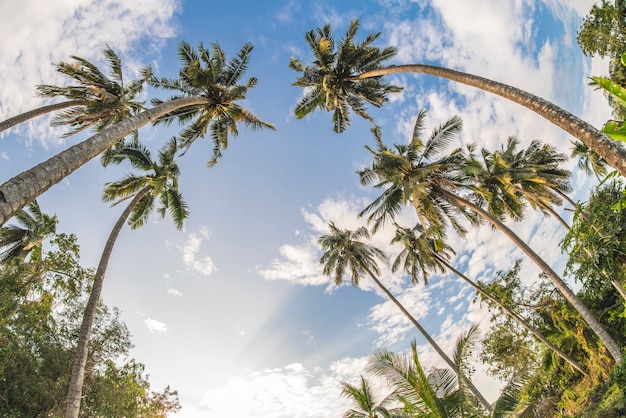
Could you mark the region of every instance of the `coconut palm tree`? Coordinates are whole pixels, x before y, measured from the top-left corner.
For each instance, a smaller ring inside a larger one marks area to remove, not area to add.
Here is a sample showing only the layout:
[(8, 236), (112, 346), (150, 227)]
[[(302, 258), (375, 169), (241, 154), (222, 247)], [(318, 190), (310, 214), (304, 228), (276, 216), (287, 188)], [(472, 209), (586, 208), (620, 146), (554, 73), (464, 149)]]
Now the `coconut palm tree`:
[[(439, 162), (429, 160), (433, 148), (444, 148), (451, 139), (439, 135), (437, 129), (425, 143), (421, 138), (422, 119), (425, 113), (420, 111), (409, 146), (396, 146), (395, 151), (385, 146), (376, 134), (377, 150), (370, 150), (375, 156), (371, 167), (360, 171), (361, 183), (365, 185), (375, 182), (375, 186), (384, 190), (380, 197), (365, 209), (362, 214), (370, 213), (369, 221), (380, 223), (396, 214), (404, 204), (411, 203), (420, 218), (426, 218), (433, 217), (430, 213), (445, 210), (453, 216), (456, 209), (465, 216), (470, 211), (502, 232), (510, 239), (544, 272), (559, 291), (566, 299), (581, 315), (609, 352), (615, 361), (619, 363), (623, 360), (619, 346), (594, 315), (556, 272), (528, 245), (496, 216), (492, 215), (479, 204), (459, 194), (469, 182), (460, 174), (456, 173), (452, 165), (446, 164), (443, 173), (434, 169)], [(429, 204), (416, 204), (415, 192), (428, 197), (418, 200)], [(430, 226), (425, 224), (426, 231), (432, 233)]]
[(55, 111), (64, 110), (52, 119), (52, 126), (62, 126), (69, 125), (72, 129), (62, 136), (68, 136), (94, 126), (97, 132), (145, 109), (142, 102), (136, 101), (136, 97), (141, 93), (144, 84), (152, 75), (152, 70), (148, 67), (141, 70), (141, 77), (127, 85), (124, 83), (121, 60), (113, 50), (107, 46), (103, 52), (110, 68), (110, 76), (105, 75), (99, 68), (84, 58), (71, 55), (73, 62), (61, 62), (56, 65), (56, 70), (73, 80), (76, 84), (63, 87), (48, 85), (39, 85), (36, 90), (39, 97), (52, 98), (63, 97), (67, 100), (32, 110), (0, 122), (0, 132), (25, 121)]
[(392, 264), (392, 271), (396, 271), (400, 268), (410, 276), (413, 283), (418, 284), (420, 274), (425, 284), (431, 271), (442, 273), (449, 271), (471, 286), (474, 290), (496, 305), (509, 316), (516, 321), (565, 361), (582, 374), (586, 374), (582, 367), (573, 359), (553, 344), (547, 338), (511, 309), (477, 283), (452, 266), (449, 260), (454, 251), (450, 246), (446, 244), (443, 236), (435, 237), (428, 235), (422, 226), (417, 224), (412, 228), (405, 228), (396, 224), (396, 232), (391, 244), (398, 243), (402, 245), (402, 249)]
[[(221, 151), (227, 148), (229, 136), (237, 136), (240, 122), (253, 130), (262, 129), (275, 129), (273, 125), (260, 119), (236, 102), (246, 99), (247, 91), (257, 85), (258, 81), (255, 77), (250, 77), (245, 84), (239, 84), (248, 66), (253, 44), (247, 43), (243, 46), (235, 58), (227, 60), (224, 52), (215, 42), (210, 50), (200, 44), (197, 50), (182, 41), (177, 53), (183, 65), (177, 78), (153, 79), (150, 84), (155, 87), (178, 92), (178, 94), (170, 97), (169, 102), (185, 97), (200, 96), (212, 97), (215, 101), (215, 105), (203, 107), (199, 106), (174, 109), (156, 120), (156, 124), (163, 123), (169, 124), (175, 119), (187, 125), (179, 135), (180, 148), (188, 149), (196, 139), (204, 137), (209, 130), (214, 144), (213, 155), (207, 166), (213, 166), (221, 156)], [(153, 105), (158, 106), (164, 103), (161, 99), (152, 99)]]
[[(517, 88), (481, 77), (445, 68), (428, 65), (409, 65), (383, 66), (383, 62), (393, 57), (396, 51), (393, 47), (381, 49), (370, 45), (379, 37), (380, 33), (369, 34), (364, 42), (355, 44), (354, 39), (359, 26), (359, 20), (353, 20), (347, 30), (345, 38), (336, 45), (330, 25), (307, 32), (305, 39), (317, 59), (310, 65), (305, 65), (295, 58), (291, 59), (290, 68), (301, 74), (293, 85), (312, 89), (296, 106), (296, 116), (301, 118), (318, 108), (333, 112), (333, 124), (337, 132), (343, 131), (349, 124), (348, 112), (351, 106), (356, 114), (369, 118), (362, 106), (362, 102), (352, 100), (354, 107), (347, 97), (377, 97), (373, 104), (379, 106), (387, 100), (387, 94), (399, 90), (381, 81), (382, 76), (400, 73), (422, 73), (444, 78), (481, 89), (498, 95), (528, 108), (564, 130), (596, 152), (610, 165), (626, 177), (626, 149), (619, 143), (613, 140), (589, 124), (554, 104), (546, 100)], [(367, 96), (362, 92), (367, 90)]]
[(598, 153), (591, 149), (585, 144), (572, 141), (573, 148), (570, 156), (578, 158), (578, 167), (584, 171), (588, 175), (594, 174), (598, 180), (602, 180), (607, 174), (606, 161), (598, 155)]
[(361, 377), (361, 383), (359, 387), (346, 382), (342, 382), (342, 388), (341, 395), (352, 400), (356, 406), (357, 409), (352, 408), (343, 415), (344, 418), (392, 418), (398, 416), (393, 409), (388, 409), (386, 406), (394, 400), (393, 393), (377, 403), (375, 400), (368, 383), (362, 375)]
[(569, 226), (553, 207), (562, 204), (564, 199), (569, 199), (566, 194), (572, 190), (569, 180), (571, 172), (559, 166), (568, 159), (565, 155), (557, 152), (554, 147), (536, 140), (532, 142), (528, 148), (518, 151), (519, 140), (514, 137), (509, 137), (506, 144), (498, 151), (493, 152), (483, 148), (478, 159), (474, 153), (475, 145), (468, 146), (468, 156), (462, 165), (464, 172), (473, 182), (471, 198), (483, 206), (488, 207), (490, 213), (502, 220), (508, 217), (517, 221), (523, 219), (525, 203), (547, 215), (551, 215), (569, 230)]
[(358, 28), (358, 23), (352, 23), (344, 40), (338, 43), (336, 50), (329, 23), (316, 31), (307, 32), (305, 38), (315, 56), (314, 67), (305, 67), (298, 59), (292, 58), (289, 67), (295, 71), (303, 73), (293, 85), (311, 89), (300, 101), (295, 109), (296, 117), (302, 118), (317, 108), (333, 112), (333, 130), (338, 133), (343, 132), (350, 123), (350, 110), (373, 123), (373, 120), (364, 107), (366, 103), (379, 107), (388, 101), (387, 97), (389, 93), (401, 92), (401, 88), (387, 83), (380, 77), (374, 77), (356, 83), (349, 79), (354, 73), (360, 73), (379, 68), (381, 63), (394, 56), (397, 51), (392, 47), (381, 50), (371, 45), (380, 34), (371, 34), (361, 43), (355, 45), (354, 41)]
[(43, 241), (46, 237), (55, 233), (58, 220), (56, 215), (51, 216), (42, 212), (36, 199), (28, 205), (27, 209), (23, 209), (17, 212), (15, 216), (18, 225), (8, 225), (0, 228), (0, 248), (4, 248), (0, 253), (0, 263), (15, 258), (22, 260), (29, 256), (39, 259), (41, 258), (41, 249)]
[[(458, 218), (459, 212), (472, 224), (476, 224), (478, 220), (474, 213), (447, 204), (438, 196), (430, 192), (430, 181), (435, 182), (443, 188), (459, 188), (465, 179), (456, 169), (464, 158), (461, 148), (444, 154), (462, 128), (462, 120), (455, 116), (434, 130), (426, 145), (416, 140), (408, 144), (396, 145), (394, 149), (387, 148), (383, 143), (380, 128), (376, 127), (372, 129), (377, 148), (365, 147), (382, 162), (376, 163), (375, 168), (358, 171), (362, 184), (366, 185), (377, 182), (373, 187), (384, 189), (380, 196), (364, 209), (360, 215), (370, 213), (368, 221), (373, 223), (372, 229), (375, 233), (388, 220), (400, 211), (406, 203), (414, 207), (420, 223), (432, 234), (439, 235), (449, 225), (458, 233), (462, 235), (467, 231)], [(425, 111), (420, 111), (413, 128), (413, 137), (419, 138), (424, 128)], [(414, 173), (414, 164), (419, 165), (418, 176)]]
[[(380, 349), (375, 352), (369, 364), (369, 370), (375, 374), (383, 377), (395, 391), (404, 407), (404, 411), (409, 416), (441, 418), (471, 417), (484, 416), (483, 412), (476, 406), (477, 402), (462, 384), (462, 380), (450, 369), (433, 369), (429, 374), (424, 370), (417, 353), (417, 346), (414, 340), (411, 345), (411, 353), (407, 355), (394, 353), (384, 349)], [(522, 378), (516, 377), (506, 384), (488, 416), (492, 418), (509, 416), (518, 406), (520, 402), (520, 390)], [(468, 366), (467, 361), (472, 348), (476, 343), (478, 327), (472, 326), (469, 330), (458, 338), (455, 348), (455, 363), (460, 370)]]
[(190, 132), (184, 129), (182, 146), (187, 148), (191, 145), (190, 140), (198, 134), (202, 136), (209, 128), (215, 143), (211, 163), (221, 155), (221, 151), (227, 147), (229, 135), (237, 136), (237, 123), (241, 123), (254, 129), (275, 128), (270, 124), (260, 120), (235, 102), (244, 99), (248, 89), (256, 85), (256, 79), (252, 78), (244, 85), (237, 84), (247, 68), (253, 46), (249, 44), (244, 45), (237, 56), (229, 61), (224, 60), (224, 51), (215, 43), (212, 52), (200, 45), (196, 51), (183, 41), (178, 50), (183, 66), (178, 80), (153, 80), (154, 85), (179, 91), (179, 95), (124, 120), (63, 151), (46, 161), (16, 176), (0, 185), (0, 225), (4, 224), (14, 213), (54, 185), (89, 161), (144, 125), (162, 117), (165, 122), (170, 122), (177, 118), (182, 122), (187, 122), (195, 117), (189, 128)]
[[(380, 272), (376, 262), (385, 258), (383, 251), (362, 241), (370, 238), (369, 232), (365, 227), (361, 227), (355, 231), (344, 230), (335, 226), (333, 222), (329, 222), (330, 234), (319, 237), (319, 242), (324, 251), (319, 262), (324, 265), (323, 273), (334, 278), (336, 285), (341, 285), (347, 269), (353, 286), (358, 286), (361, 277), (366, 273), (385, 294), (400, 310), (418, 330), (433, 348), (452, 369), (458, 371), (454, 363), (445, 353), (422, 326), (378, 279)], [(490, 406), (474, 385), (468, 379), (468, 384), (475, 396), (479, 399), (486, 410), (490, 410)]]
[(106, 163), (118, 164), (127, 159), (135, 169), (141, 170), (144, 174), (138, 175), (130, 174), (118, 181), (109, 183), (105, 186), (103, 201), (118, 204), (132, 198), (116, 222), (107, 240), (95, 274), (90, 296), (84, 314), (72, 368), (65, 418), (78, 418), (88, 350), (88, 343), (107, 268), (114, 245), (124, 224), (128, 222), (131, 230), (143, 226), (159, 202), (156, 211), (163, 217), (169, 212), (178, 230), (182, 228), (184, 220), (189, 216), (187, 206), (178, 190), (179, 169), (175, 159), (178, 148), (177, 140), (173, 138), (165, 144), (154, 162), (148, 149), (137, 142), (126, 144), (118, 149), (116, 154), (111, 154)]

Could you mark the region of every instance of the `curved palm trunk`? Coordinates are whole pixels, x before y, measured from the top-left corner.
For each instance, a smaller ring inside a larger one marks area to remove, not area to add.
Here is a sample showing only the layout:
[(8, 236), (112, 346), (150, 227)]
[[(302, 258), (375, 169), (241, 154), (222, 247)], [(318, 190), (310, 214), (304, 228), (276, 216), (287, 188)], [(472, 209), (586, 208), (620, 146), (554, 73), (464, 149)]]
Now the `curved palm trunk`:
[(530, 332), (538, 339), (559, 356), (582, 374), (585, 375), (587, 374), (578, 363), (549, 341), (536, 329), (529, 324), (522, 318), (492, 295), (484, 290), (481, 286), (456, 269), (441, 257), (435, 254), (435, 258), (443, 265), (472, 287), (479, 293), (499, 306), (504, 312)]
[(573, 209), (575, 209), (577, 205), (568, 195), (559, 190), (555, 188), (551, 189), (554, 190), (557, 194), (571, 205)]
[(448, 79), (493, 93), (519, 104), (533, 111), (564, 130), (596, 152), (610, 165), (619, 171), (621, 175), (626, 177), (626, 148), (581, 119), (556, 105), (542, 98), (512, 86), (474, 75), (436, 66), (415, 64), (392, 66), (366, 72), (350, 78), (355, 80), (398, 73), (422, 73)]
[(31, 119), (45, 114), (70, 107), (83, 105), (84, 102), (77, 100), (67, 101), (49, 105), (44, 106), (28, 111), (18, 115), (0, 122), (0, 132)]
[(607, 349), (617, 364), (622, 362), (621, 349), (612, 337), (604, 328), (593, 314), (553, 269), (516, 234), (503, 223), (478, 206), (446, 190), (440, 189), (438, 190), (455, 205), (464, 206), (475, 212), (490, 223), (495, 227), (506, 234), (550, 279), (554, 285), (566, 299), (578, 312)]
[(112, 126), (63, 151), (44, 162), (16, 176), (0, 185), (0, 225), (2, 225), (20, 209), (93, 158), (103, 152), (128, 135), (155, 119), (176, 109), (195, 105), (210, 104), (210, 100), (204, 97), (187, 97), (169, 101), (139, 113)]
[(92, 288), (88, 302), (86, 306), (81, 325), (79, 337), (75, 353), (71, 372), (69, 389), (65, 413), (65, 418), (77, 418), (79, 415), (81, 400), (82, 390), (85, 374), (85, 369), (88, 356), (88, 344), (96, 311), (99, 301), (107, 267), (116, 240), (127, 219), (137, 204), (141, 199), (152, 187), (148, 186), (140, 191), (133, 199), (121, 214), (114, 226), (107, 240), (96, 271)]
[(570, 230), (570, 226), (553, 208), (548, 205), (539, 202), (535, 202), (549, 212), (552, 217), (553, 217), (568, 231)]
[(367, 267), (364, 267), (367, 272), (374, 282), (401, 311), (411, 322), (440, 356), (457, 375), (461, 379), (465, 380), (469, 388), (474, 395), (485, 409), (491, 413), (492, 407), (482, 395), (470, 380), (460, 374), (460, 372), (456, 365), (437, 344), (428, 333), (420, 324), (404, 307), (395, 297), (376, 277)]

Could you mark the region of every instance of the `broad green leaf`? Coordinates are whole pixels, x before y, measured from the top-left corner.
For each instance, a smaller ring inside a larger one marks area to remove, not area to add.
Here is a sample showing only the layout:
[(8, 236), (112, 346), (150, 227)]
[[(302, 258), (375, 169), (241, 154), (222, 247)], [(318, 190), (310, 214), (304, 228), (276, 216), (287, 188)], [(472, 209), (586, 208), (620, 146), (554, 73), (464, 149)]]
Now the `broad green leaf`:
[(593, 76), (592, 79), (595, 83), (607, 91), (617, 99), (620, 105), (626, 107), (626, 89), (608, 79), (600, 77)]
[(613, 139), (621, 141), (626, 142), (626, 124), (619, 122), (613, 121), (609, 121), (605, 123), (601, 131), (606, 134)]

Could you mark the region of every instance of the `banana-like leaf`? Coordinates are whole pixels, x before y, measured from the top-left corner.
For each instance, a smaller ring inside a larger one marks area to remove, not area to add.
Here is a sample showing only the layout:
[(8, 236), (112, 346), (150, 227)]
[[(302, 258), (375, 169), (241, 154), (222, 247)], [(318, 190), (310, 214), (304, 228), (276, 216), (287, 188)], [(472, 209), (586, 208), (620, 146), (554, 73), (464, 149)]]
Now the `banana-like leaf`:
[(626, 142), (626, 124), (622, 122), (610, 121), (605, 123), (601, 131), (606, 134), (613, 139), (621, 141)]
[(626, 89), (617, 84), (610, 80), (605, 78), (593, 76), (592, 79), (597, 85), (601, 87), (607, 91), (616, 98), (620, 105), (626, 107)]

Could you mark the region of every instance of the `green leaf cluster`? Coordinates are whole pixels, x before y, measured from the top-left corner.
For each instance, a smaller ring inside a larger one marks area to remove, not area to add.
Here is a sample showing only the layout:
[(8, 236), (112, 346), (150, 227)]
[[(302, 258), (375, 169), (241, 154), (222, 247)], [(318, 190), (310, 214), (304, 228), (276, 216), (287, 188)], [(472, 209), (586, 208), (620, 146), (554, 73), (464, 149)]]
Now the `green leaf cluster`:
[[(79, 261), (79, 248), (74, 235), (57, 234), (51, 241), (50, 250), (40, 259), (25, 260), (14, 258), (0, 265), (0, 417), (19, 418), (63, 415), (73, 355), (84, 308), (93, 276), (93, 270), (81, 267)], [(162, 393), (150, 391), (150, 385), (142, 364), (128, 356), (132, 345), (127, 327), (120, 319), (120, 312), (101, 304), (98, 309), (90, 346), (84, 396), (85, 405), (80, 417), (161, 417), (180, 408), (176, 392), (167, 387)]]

